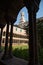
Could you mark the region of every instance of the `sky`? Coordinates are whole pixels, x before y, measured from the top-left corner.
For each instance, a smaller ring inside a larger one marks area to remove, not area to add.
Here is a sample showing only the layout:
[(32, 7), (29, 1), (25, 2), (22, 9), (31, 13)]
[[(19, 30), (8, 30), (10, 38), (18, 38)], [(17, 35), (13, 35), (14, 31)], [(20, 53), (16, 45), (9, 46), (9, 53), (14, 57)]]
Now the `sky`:
[[(24, 16), (26, 21), (28, 21), (28, 12), (26, 7), (23, 7), (18, 14), (17, 19), (15, 24), (18, 24), (20, 21), (20, 16), (21, 18), (20, 13), (23, 12), (24, 12)], [(39, 9), (37, 13), (36, 14), (36, 18), (38, 18), (43, 17), (43, 0), (41, 0), (39, 7)]]

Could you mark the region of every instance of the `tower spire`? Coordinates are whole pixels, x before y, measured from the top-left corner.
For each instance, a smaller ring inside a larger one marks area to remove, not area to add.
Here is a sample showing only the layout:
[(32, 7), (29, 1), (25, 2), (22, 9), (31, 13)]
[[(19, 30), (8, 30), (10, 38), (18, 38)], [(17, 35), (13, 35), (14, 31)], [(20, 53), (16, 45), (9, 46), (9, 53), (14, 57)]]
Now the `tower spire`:
[(20, 22), (23, 23), (25, 22), (24, 12), (19, 13), (21, 14)]

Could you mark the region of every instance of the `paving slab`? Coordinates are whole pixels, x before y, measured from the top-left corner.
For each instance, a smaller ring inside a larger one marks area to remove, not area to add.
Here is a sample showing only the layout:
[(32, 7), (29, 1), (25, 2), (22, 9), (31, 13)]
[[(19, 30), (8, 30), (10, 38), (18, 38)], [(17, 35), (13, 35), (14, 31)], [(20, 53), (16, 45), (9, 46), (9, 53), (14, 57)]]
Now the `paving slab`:
[(0, 61), (6, 65), (28, 65), (28, 61), (27, 61), (23, 59), (18, 58), (14, 56), (10, 59), (5, 60), (1, 60), (1, 58), (3, 54), (4, 53), (0, 53)]

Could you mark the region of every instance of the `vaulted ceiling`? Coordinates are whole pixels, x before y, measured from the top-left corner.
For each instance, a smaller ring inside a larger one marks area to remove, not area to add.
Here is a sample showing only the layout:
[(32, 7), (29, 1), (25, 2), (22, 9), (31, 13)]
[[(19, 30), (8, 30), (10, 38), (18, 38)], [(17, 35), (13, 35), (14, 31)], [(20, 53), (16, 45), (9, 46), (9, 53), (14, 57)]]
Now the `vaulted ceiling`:
[[(32, 7), (33, 3), (34, 3), (34, 5), (37, 5), (35, 4), (37, 2), (39, 3), (40, 0), (33, 0), (31, 1), (31, 0), (2, 0), (0, 1), (0, 27), (1, 27), (1, 25), (3, 26), (3, 25), (5, 25), (6, 22), (6, 20), (5, 20), (5, 14), (11, 17), (9, 17), (11, 19), (11, 18), (14, 18), (14, 20), (17, 18), (17, 16), (21, 8), (25, 6), (25, 4), (28, 6), (27, 3), (31, 4)], [(24, 2), (26, 3), (24, 4)], [(33, 1), (35, 1), (33, 2)], [(35, 2), (35, 3), (34, 2)], [(12, 20), (13, 20), (13, 19)]]
[(18, 13), (23, 6), (24, 8), (23, 0), (1, 0), (0, 3), (0, 27), (5, 24), (6, 21), (5, 21), (4, 17), (7, 12), (8, 17), (9, 16), (14, 17), (14, 19), (17, 17)]

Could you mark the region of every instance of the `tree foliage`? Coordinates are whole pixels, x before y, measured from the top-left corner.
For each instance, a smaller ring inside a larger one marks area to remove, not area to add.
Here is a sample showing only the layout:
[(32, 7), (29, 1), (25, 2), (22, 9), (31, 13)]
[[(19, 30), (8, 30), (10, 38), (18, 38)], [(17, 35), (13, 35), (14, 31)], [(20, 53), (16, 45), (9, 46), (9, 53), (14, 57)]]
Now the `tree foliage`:
[[(36, 22), (37, 31), (38, 35), (37, 33), (38, 37), (38, 41), (40, 44), (42, 48), (43, 46), (43, 20), (38, 20), (38, 22)], [(26, 30), (26, 34), (29, 35), (29, 26), (28, 24), (25, 28)]]
[(37, 27), (38, 36), (38, 40), (42, 48), (43, 46), (43, 20), (41, 21), (39, 21), (36, 23)]

